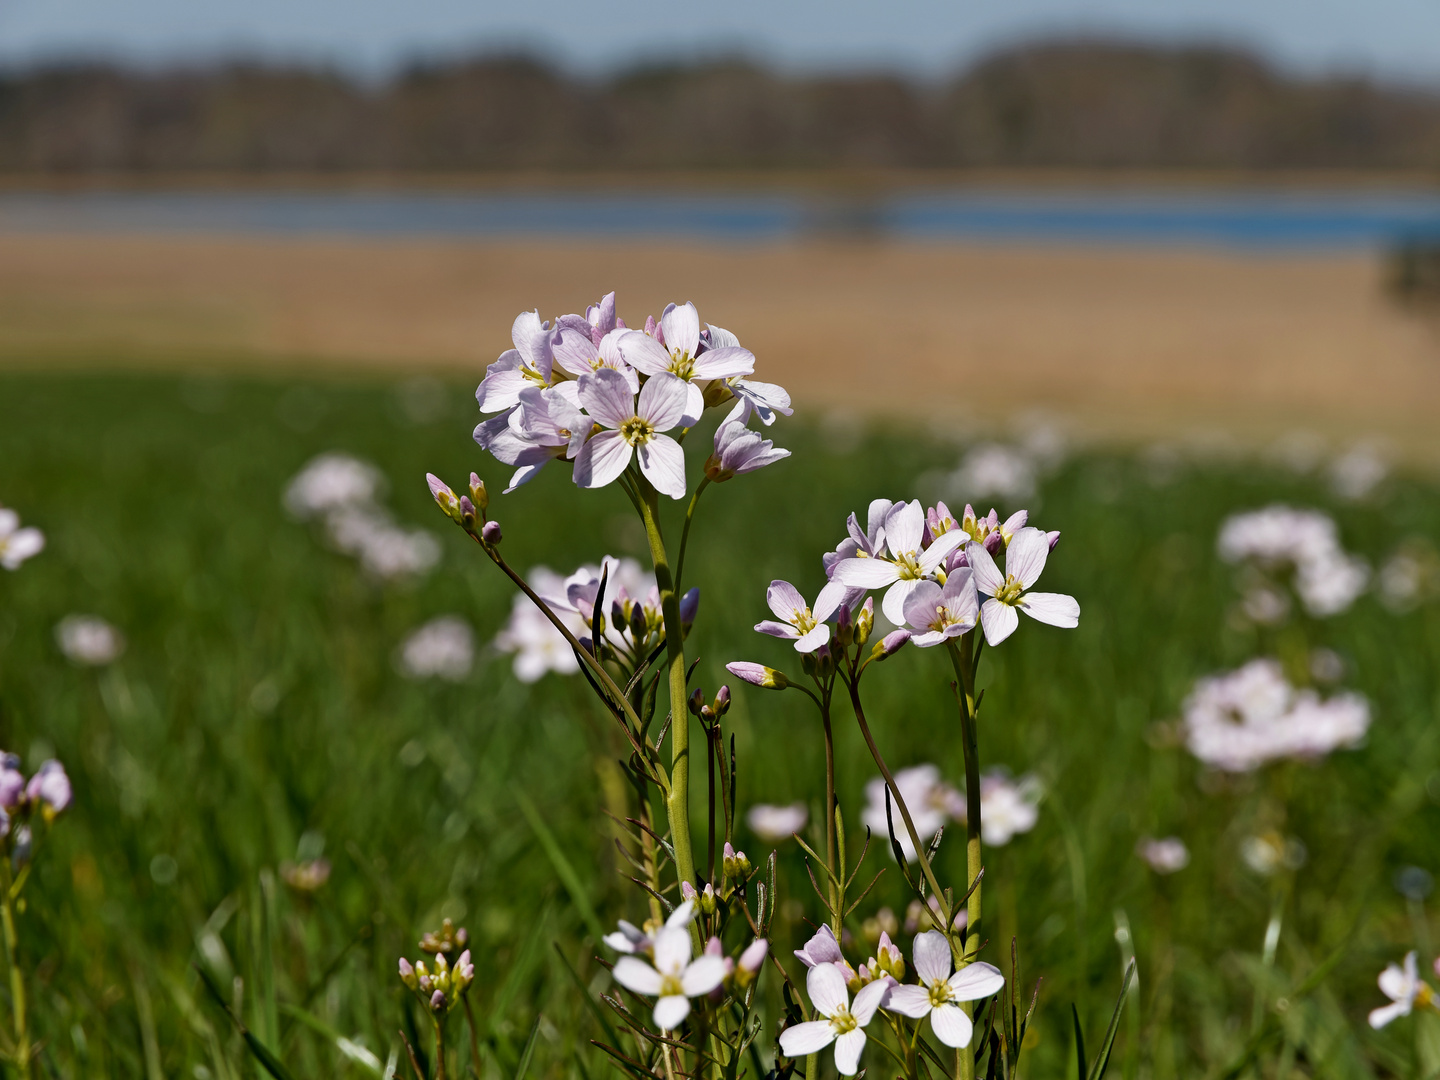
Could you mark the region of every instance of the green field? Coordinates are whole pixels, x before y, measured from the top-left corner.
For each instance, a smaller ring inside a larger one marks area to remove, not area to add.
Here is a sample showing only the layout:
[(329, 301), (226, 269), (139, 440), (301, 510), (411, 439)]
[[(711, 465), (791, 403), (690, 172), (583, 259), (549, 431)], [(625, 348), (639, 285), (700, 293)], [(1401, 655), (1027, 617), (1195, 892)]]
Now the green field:
[[(374, 1074), (337, 1048), (336, 1033), (386, 1059), (418, 1017), (395, 974), (396, 959), (447, 914), (470, 929), (478, 974), (472, 993), (488, 1078), (513, 1080), (533, 1029), (529, 1078), (598, 1080), (608, 1065), (588, 1041), (602, 1034), (562, 959), (596, 995), (608, 984), (582, 911), (516, 798), (526, 792), (604, 923), (643, 915), (640, 894), (619, 875), (599, 803), (617, 744), (580, 678), (516, 683), (507, 657), (485, 654), (467, 682), (431, 684), (402, 679), (391, 659), (404, 634), (434, 614), (459, 613), (488, 641), (511, 609), (508, 582), (432, 506), (424, 472), (460, 482), (473, 467), (498, 491), (505, 472), (472, 444), (473, 385), (456, 383), (418, 410), (414, 384), (0, 374), (0, 501), (49, 534), (46, 552), (0, 579), (0, 743), (33, 766), (53, 753), (69, 768), (77, 800), (39, 849), (19, 932), (44, 1076), (229, 1077), (258, 1075), (255, 1062), (194, 971), (200, 963), (296, 1078)], [(1440, 1015), (1409, 1017), (1376, 1034), (1366, 1024), (1380, 969), (1416, 947), (1427, 971), (1440, 926), (1393, 884), (1403, 867), (1440, 868), (1440, 604), (1393, 614), (1369, 594), (1338, 619), (1296, 622), (1264, 638), (1234, 621), (1235, 571), (1215, 557), (1215, 534), (1226, 515), (1279, 500), (1334, 512), (1346, 547), (1378, 565), (1407, 539), (1440, 540), (1440, 490), (1423, 478), (1395, 475), (1364, 504), (1337, 504), (1322, 481), (1251, 461), (1157, 463), (1136, 453), (1084, 451), (1046, 476), (1033, 524), (1063, 531), (1043, 586), (1078, 596), (1084, 613), (1075, 632), (1029, 623), (983, 661), (982, 758), (1046, 780), (1039, 826), (987, 856), (988, 958), (999, 964), (1016, 936), (1025, 983), (1044, 978), (1026, 1076), (1073, 1076), (1071, 1003), (1096, 1040), (1112, 1009), (1123, 965), (1116, 920), (1131, 926), (1140, 979), (1122, 1022), (1111, 1076), (1219, 1076), (1261, 1031), (1260, 1076), (1420, 1076), (1440, 1068)], [(712, 694), (735, 659), (799, 668), (788, 645), (754, 634), (770, 578), (787, 577), (812, 596), (847, 515), (877, 496), (911, 498), (920, 475), (955, 464), (957, 447), (876, 429), (838, 436), (801, 414), (772, 433), (794, 458), (706, 493), (685, 575), (703, 594), (691, 643), (699, 684)], [(1168, 727), (1195, 678), (1270, 651), (1334, 648), (1375, 715), (1363, 747), (1238, 778), (1206, 776)], [(377, 585), (281, 507), (284, 485), (314, 454), (335, 448), (378, 464), (398, 520), (432, 528), (444, 544), (440, 566), (416, 584)], [(491, 505), (513, 563), (568, 571), (605, 553), (641, 555), (644, 540), (620, 491), (580, 492), (557, 470)], [(819, 799), (824, 776), (819, 726), (805, 698), (735, 685), (740, 804)], [(867, 678), (868, 710), (891, 765), (933, 761), (959, 782), (962, 756), (943, 654), (908, 649)], [(52, 628), (70, 612), (97, 613), (123, 629), (129, 650), (110, 668), (79, 669), (58, 652)], [(1309, 857), (1293, 877), (1260, 878), (1238, 855), (1244, 838), (1272, 827), (1300, 839)], [(794, 843), (781, 847), (784, 957), (819, 911)], [(874, 769), (852, 724), (838, 725), (840, 802), (853, 822)], [(1190, 845), (1190, 866), (1160, 879), (1133, 854), (1138, 838), (1172, 834)], [(276, 868), (321, 845), (334, 876), (312, 895), (287, 888)], [(867, 907), (905, 907), (904, 882), (889, 870)], [(964, 878), (963, 841), (946, 839), (938, 859), (950, 881)], [(1273, 911), (1283, 913), (1272, 965), (1261, 957)], [(1313, 993), (1296, 990), (1327, 959), (1335, 966)], [(741, 844), (757, 862), (769, 848), (741, 829)], [(773, 1019), (779, 994), (771, 976), (763, 999)]]

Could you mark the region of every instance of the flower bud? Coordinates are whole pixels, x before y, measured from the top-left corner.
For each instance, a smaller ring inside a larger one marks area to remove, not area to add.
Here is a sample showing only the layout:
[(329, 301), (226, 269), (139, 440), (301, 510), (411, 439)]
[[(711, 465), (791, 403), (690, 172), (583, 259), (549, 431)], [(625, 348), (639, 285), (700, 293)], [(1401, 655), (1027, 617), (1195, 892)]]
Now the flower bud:
[(781, 671), (753, 662), (733, 662), (727, 665), (727, 671), (746, 682), (762, 688), (782, 690), (791, 685), (788, 677)]
[(693, 587), (681, 597), (679, 608), (682, 626), (687, 627), (693, 624), (698, 612), (700, 597), (700, 591), (698, 587)]
[(849, 647), (853, 640), (854, 630), (854, 620), (850, 608), (847, 604), (842, 604), (837, 612), (836, 623), (832, 638), (837, 648), (843, 650)]
[[(632, 604), (628, 622), (631, 636), (636, 641), (642, 641), (647, 637), (648, 627), (644, 606), (638, 603)], [(624, 625), (623, 620), (616, 620), (616, 626)]]
[(882, 931), (876, 954), (875, 961), (880, 971), (889, 975), (898, 981), (903, 981), (905, 976), (906, 968), (902, 953), (891, 941), (887, 932)]
[(702, 689), (696, 688), (692, 693), (688, 701), (688, 707), (690, 712), (694, 715), (699, 716), (704, 702), (704, 695)]
[(717, 909), (717, 903), (713, 885), (707, 882), (703, 890), (696, 899), (696, 907), (702, 914), (713, 915)]
[(874, 602), (873, 597), (868, 597), (855, 618), (855, 626), (853, 638), (855, 644), (862, 646), (867, 642), (873, 628), (874, 620)]
[(477, 518), (476, 508), (468, 495), (459, 497), (460, 523), (467, 531), (473, 531)]
[(680, 882), (682, 901), (693, 902), (697, 900), (697, 891), (691, 882), (685, 881)]
[(715, 379), (710, 382), (704, 392), (704, 406), (707, 410), (732, 399), (734, 395), (726, 379)]
[(19, 768), (22, 759), (12, 753), (0, 754), (0, 808), (14, 811), (19, 805), (26, 789), (26, 780)]
[(835, 667), (833, 654), (828, 644), (819, 647), (814, 654), (815, 667), (818, 677), (823, 680), (828, 679), (833, 672)]
[(406, 986), (412, 990), (418, 989), (418, 980), (414, 969), (410, 963), (406, 958), (402, 957), (398, 963), (399, 976), (401, 980)]
[(714, 710), (718, 716), (724, 716), (729, 710), (731, 703), (731, 693), (727, 685), (722, 685), (717, 694), (714, 700)]
[(872, 660), (880, 661), (886, 659), (894, 654), (910, 640), (910, 632), (902, 629), (892, 632), (874, 646), (871, 656)]
[(492, 520), (486, 522), (481, 531), (481, 538), (487, 545), (494, 546), (499, 544), (502, 539), (502, 533), (499, 522)]
[(722, 872), (726, 878), (741, 880), (747, 878), (751, 870), (751, 865), (746, 855), (742, 852), (736, 852), (730, 843), (726, 842), (723, 849)]
[(488, 492), (484, 483), (473, 471), (470, 475), (469, 485), (470, 497), (482, 517), (488, 508)]
[(438, 1013), (444, 1011), (446, 1007), (446, 996), (443, 991), (436, 989), (433, 993), (430, 1000), (430, 1006), (432, 1010)]
[(426, 473), (426, 479), (432, 495), (440, 509), (457, 523), (461, 522), (459, 502), (452, 489), (432, 473)]

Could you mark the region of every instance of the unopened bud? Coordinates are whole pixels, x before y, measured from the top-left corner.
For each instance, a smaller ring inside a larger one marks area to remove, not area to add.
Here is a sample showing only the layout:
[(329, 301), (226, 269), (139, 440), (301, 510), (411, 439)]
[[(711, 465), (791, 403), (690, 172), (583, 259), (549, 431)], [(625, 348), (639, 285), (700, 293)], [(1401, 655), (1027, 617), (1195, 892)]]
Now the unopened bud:
[(402, 982), (409, 988), (413, 990), (417, 989), (418, 985), (418, 980), (414, 968), (407, 959), (402, 957), (398, 961), (399, 976)]
[(426, 479), (431, 493), (437, 504), (444, 513), (457, 523), (461, 523), (459, 502), (454, 493), (446, 484), (433, 474), (427, 472)]
[(706, 915), (713, 915), (717, 908), (716, 898), (713, 885), (707, 882), (703, 890), (696, 899), (697, 910)]
[(911, 636), (909, 631), (901, 629), (893, 631), (875, 645), (870, 658), (877, 661), (886, 659), (893, 655), (909, 641)]
[(694, 715), (700, 715), (701, 710), (704, 703), (704, 695), (701, 689), (696, 688), (691, 695), (688, 701), (688, 707), (690, 712)]
[(873, 628), (874, 620), (874, 602), (873, 597), (868, 597), (855, 618), (855, 626), (853, 638), (855, 644), (862, 646), (867, 642)]
[(722, 872), (725, 877), (731, 879), (743, 880), (747, 878), (751, 870), (751, 865), (745, 853), (735, 851), (730, 843), (726, 842), (723, 849), (722, 866)]
[(437, 1012), (444, 1012), (446, 1005), (446, 997), (443, 991), (436, 989), (430, 999), (430, 1005), (433, 1011)]
[(682, 901), (693, 902), (697, 900), (698, 894), (693, 884), (687, 881), (681, 881), (681, 891)]
[(467, 531), (473, 531), (478, 516), (476, 507), (468, 495), (459, 497), (460, 522)]
[(687, 627), (693, 624), (698, 612), (700, 597), (700, 591), (698, 587), (693, 587), (681, 597), (679, 608), (682, 626)]
[[(629, 627), (632, 638), (641, 642), (647, 636), (648, 628), (646, 616), (643, 604), (633, 602), (629, 619)], [(616, 625), (622, 625), (618, 619)]]
[(837, 647), (843, 650), (849, 646), (853, 640), (854, 624), (854, 619), (848, 604), (842, 604), (838, 610), (836, 618), (836, 625), (832, 637)]
[(730, 691), (727, 685), (722, 685), (717, 694), (714, 700), (714, 710), (718, 716), (723, 716), (728, 712), (732, 700)]
[(817, 649), (814, 655), (817, 676), (823, 680), (828, 678), (834, 672), (834, 658), (828, 644)]
[(734, 662), (727, 665), (727, 671), (743, 681), (762, 688), (782, 690), (791, 685), (788, 677), (781, 671), (753, 662)]
[(470, 475), (469, 485), (470, 497), (482, 516), (488, 508), (488, 492), (484, 483), (473, 471)]
[(711, 381), (704, 391), (704, 406), (707, 410), (732, 399), (734, 395), (726, 379), (716, 379)]
[(502, 531), (498, 522), (493, 520), (486, 522), (481, 531), (481, 538), (487, 545), (494, 546), (499, 544), (503, 537)]

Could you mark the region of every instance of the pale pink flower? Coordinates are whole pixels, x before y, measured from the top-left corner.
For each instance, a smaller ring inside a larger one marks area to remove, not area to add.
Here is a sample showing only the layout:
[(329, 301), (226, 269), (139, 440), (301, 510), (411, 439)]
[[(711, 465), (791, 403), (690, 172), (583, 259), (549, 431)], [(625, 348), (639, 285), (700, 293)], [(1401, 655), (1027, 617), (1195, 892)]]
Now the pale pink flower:
[(1391, 964), (1379, 975), (1378, 984), (1382, 992), (1391, 999), (1391, 1004), (1372, 1010), (1368, 1018), (1371, 1027), (1378, 1029), (1403, 1016), (1408, 1016), (1416, 1005), (1433, 1007), (1434, 991), (1418, 977), (1417, 952), (1411, 951), (1405, 956), (1403, 966)]
[(583, 488), (602, 488), (617, 479), (637, 455), (641, 471), (657, 491), (676, 499), (683, 498), (686, 489), (684, 453), (679, 444), (665, 433), (680, 424), (686, 408), (686, 383), (671, 374), (653, 374), (641, 389), (637, 399), (631, 392), (623, 375), (606, 367), (579, 378), (579, 400), (591, 417), (605, 429), (590, 437), (576, 457), (573, 480)]
[(1018, 531), (1006, 551), (1006, 572), (1002, 574), (988, 550), (981, 544), (972, 542), (965, 547), (966, 556), (974, 572), (974, 580), (979, 595), (985, 598), (981, 608), (981, 621), (988, 645), (996, 646), (1010, 636), (1018, 626), (1017, 608), (1038, 621), (1062, 628), (1073, 628), (1078, 625), (1080, 610), (1077, 600), (1065, 594), (1028, 592), (1043, 572), (1051, 545), (1046, 532), (1026, 526)]
[[(849, 586), (866, 589), (887, 589), (881, 608), (889, 620), (898, 625), (905, 621), (905, 603), (912, 592), (926, 579), (933, 579), (948, 557), (967, 537), (962, 531), (947, 532), (925, 547), (925, 513), (918, 501), (893, 504), (885, 516), (883, 530), (884, 549), (865, 554), (863, 545), (856, 539), (857, 549), (853, 557), (841, 558), (834, 566), (831, 579)], [(873, 545), (874, 541), (868, 534), (865, 539)]]
[(872, 982), (858, 991), (852, 1005), (844, 976), (834, 963), (821, 963), (811, 968), (807, 977), (807, 991), (814, 1009), (823, 1019), (793, 1025), (782, 1032), (779, 1039), (781, 1051), (786, 1057), (799, 1058), (815, 1053), (834, 1043), (835, 1061), (838, 1072), (845, 1076), (855, 1076), (866, 1041), (864, 1029), (884, 1002), (893, 985), (887, 980)]
[[(727, 972), (723, 957), (707, 954), (691, 960), (691, 935), (686, 925), (674, 925), (677, 919), (673, 916), (655, 938), (653, 949), (654, 966), (634, 955), (621, 956), (612, 971), (616, 982), (638, 994), (657, 997), (652, 1018), (661, 1031), (675, 1031), (690, 1013), (690, 998), (707, 995), (722, 983)], [(677, 915), (689, 904), (677, 909)]]
[(691, 427), (704, 411), (704, 394), (694, 380), (702, 382), (751, 374), (754, 368), (754, 356), (749, 350), (736, 346), (722, 346), (701, 351), (700, 321), (693, 303), (687, 302), (684, 306), (670, 305), (663, 311), (656, 336), (634, 330), (619, 337), (619, 347), (623, 358), (643, 375), (656, 376), (666, 373), (676, 376), (685, 383), (686, 401), (679, 427)]
[(973, 1033), (972, 1023), (958, 1003), (980, 1000), (998, 992), (1004, 986), (1004, 977), (996, 967), (984, 962), (974, 962), (952, 975), (952, 951), (944, 934), (931, 930), (916, 936), (912, 956), (919, 985), (894, 985), (884, 1006), (888, 1010), (916, 1020), (929, 1016), (935, 1036), (948, 1047), (961, 1048), (969, 1046)]
[(779, 621), (767, 620), (757, 623), (754, 630), (773, 636), (793, 640), (796, 651), (802, 653), (813, 652), (831, 639), (829, 621), (843, 604), (856, 598), (845, 586), (833, 581), (826, 584), (819, 592), (813, 610), (794, 586), (784, 580), (774, 580), (767, 590), (767, 602)]

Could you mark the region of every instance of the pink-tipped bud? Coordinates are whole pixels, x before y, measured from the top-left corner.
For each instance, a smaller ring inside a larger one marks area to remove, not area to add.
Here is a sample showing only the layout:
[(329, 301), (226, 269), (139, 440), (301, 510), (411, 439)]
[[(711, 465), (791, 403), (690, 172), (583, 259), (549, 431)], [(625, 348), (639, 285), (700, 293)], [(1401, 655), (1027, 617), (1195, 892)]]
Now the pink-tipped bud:
[(452, 489), (432, 473), (426, 473), (426, 479), (433, 498), (444, 513), (458, 523), (461, 522), (459, 501)]
[(407, 959), (402, 957), (398, 962), (399, 977), (406, 986), (413, 990), (418, 987), (418, 980), (413, 967)]
[(436, 989), (431, 996), (430, 1003), (432, 1010), (439, 1012), (444, 1010), (446, 1006), (446, 997), (442, 990)]
[(478, 517), (476, 507), (468, 496), (460, 496), (459, 503), (461, 524), (468, 530), (472, 530)]
[(874, 619), (874, 602), (873, 597), (868, 597), (855, 617), (855, 627), (853, 637), (855, 644), (862, 646), (867, 642), (873, 629)]
[(481, 538), (487, 545), (494, 546), (499, 544), (502, 540), (503, 536), (501, 528), (497, 521), (492, 520), (486, 522), (481, 531)]
[(688, 701), (688, 707), (690, 712), (694, 715), (699, 715), (705, 703), (703, 691), (697, 687), (692, 693)]
[(681, 884), (681, 893), (683, 901), (695, 901), (698, 895), (697, 891), (691, 882), (683, 881)]
[(731, 693), (727, 685), (722, 685), (717, 693), (714, 703), (714, 710), (718, 715), (723, 716), (728, 712), (732, 700)]
[(768, 952), (768, 941), (762, 937), (752, 942), (742, 953), (738, 962), (739, 968), (753, 975), (758, 972)]
[(891, 632), (876, 645), (872, 651), (872, 659), (877, 661), (886, 659), (898, 651), (910, 640), (910, 631), (899, 629)]
[(716, 936), (712, 936), (706, 943), (704, 950), (704, 955), (719, 956), (723, 956), (723, 947), (720, 939)]
[(475, 472), (471, 472), (469, 480), (469, 491), (471, 499), (479, 511), (483, 515), (488, 507), (488, 493), (484, 483)]
[(727, 671), (743, 681), (762, 688), (773, 689), (785, 689), (791, 684), (784, 673), (757, 663), (749, 662), (734, 662), (727, 665)]

